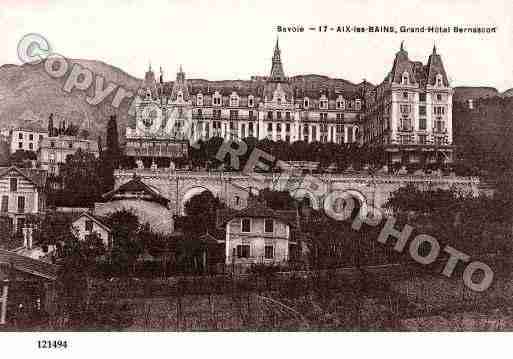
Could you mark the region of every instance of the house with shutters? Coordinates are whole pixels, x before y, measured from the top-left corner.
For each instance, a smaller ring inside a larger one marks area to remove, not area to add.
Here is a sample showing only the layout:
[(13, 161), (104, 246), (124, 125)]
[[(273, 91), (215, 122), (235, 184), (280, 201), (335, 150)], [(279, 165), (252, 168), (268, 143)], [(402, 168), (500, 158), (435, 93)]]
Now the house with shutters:
[(1, 223), (6, 223), (9, 232), (21, 233), (27, 222), (27, 218), (31, 215), (39, 215), (44, 213), (46, 201), (45, 189), (46, 177), (46, 170), (13, 167), (0, 167), (0, 216), (5, 220)]
[(297, 212), (293, 210), (273, 210), (264, 203), (251, 198), (247, 207), (241, 210), (228, 209), (217, 212), (217, 225), (225, 230), (226, 234), (225, 241), (225, 250), (226, 264), (241, 267), (249, 267), (254, 264), (283, 265), (289, 262), (292, 247), (295, 243), (291, 234), (297, 225)]

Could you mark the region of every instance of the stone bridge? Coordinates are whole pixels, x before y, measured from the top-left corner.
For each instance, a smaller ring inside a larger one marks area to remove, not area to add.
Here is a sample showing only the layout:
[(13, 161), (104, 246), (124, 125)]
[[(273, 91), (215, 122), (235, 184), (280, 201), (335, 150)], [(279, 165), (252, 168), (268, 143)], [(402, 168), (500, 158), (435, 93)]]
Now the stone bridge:
[(323, 201), (327, 194), (340, 191), (358, 200), (361, 206), (373, 205), (380, 208), (385, 204), (391, 193), (401, 187), (411, 183), (421, 189), (448, 189), (452, 187), (471, 193), (477, 197), (479, 190), (479, 178), (444, 176), (424, 176), (379, 174), (374, 175), (364, 174), (316, 174), (293, 177), (287, 174), (275, 173), (257, 173), (249, 175), (235, 172), (206, 172), (172, 171), (165, 169), (135, 169), (131, 170), (117, 170), (115, 173), (116, 187), (127, 182), (137, 175), (147, 184), (158, 190), (162, 195), (170, 199), (169, 209), (172, 214), (184, 215), (184, 205), (190, 198), (204, 191), (209, 191), (229, 206), (235, 208), (245, 208), (248, 195), (250, 189), (259, 190), (266, 188), (277, 190), (287, 190), (297, 197), (308, 197), (313, 208), (323, 207)]

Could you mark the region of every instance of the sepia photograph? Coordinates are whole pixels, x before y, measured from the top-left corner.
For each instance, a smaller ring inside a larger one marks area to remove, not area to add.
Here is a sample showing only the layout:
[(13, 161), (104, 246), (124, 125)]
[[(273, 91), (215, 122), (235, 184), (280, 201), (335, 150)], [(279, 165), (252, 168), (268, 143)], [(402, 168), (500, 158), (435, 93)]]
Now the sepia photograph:
[[(4, 0), (0, 9), (0, 220), (0, 344), (6, 348), (17, 339), (34, 354), (65, 352), (82, 346), (81, 334), (93, 341), (107, 331), (117, 340), (96, 345), (99, 353), (115, 354), (111, 345), (122, 345), (130, 358), (129, 346), (149, 335), (163, 351), (167, 340), (191, 340), (188, 346), (214, 342), (222, 331), (230, 357), (249, 350), (257, 336), (269, 351), (283, 343), (313, 340), (324, 332), (333, 344), (352, 341), (357, 332), (366, 343), (385, 335), (421, 339), (440, 333), (512, 332), (513, 328), (513, 36), (513, 4), (505, 0), (411, 1), (210, 1), (204, 0), (114, 1)], [(324, 343), (322, 349), (297, 356), (335, 355)]]

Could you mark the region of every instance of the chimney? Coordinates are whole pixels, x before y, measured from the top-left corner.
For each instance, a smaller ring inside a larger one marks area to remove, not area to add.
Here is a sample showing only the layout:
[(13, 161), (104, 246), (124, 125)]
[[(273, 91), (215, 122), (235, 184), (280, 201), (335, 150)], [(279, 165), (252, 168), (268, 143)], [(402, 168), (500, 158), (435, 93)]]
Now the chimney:
[(30, 225), (27, 229), (26, 227), (27, 235), (27, 240), (28, 244), (27, 249), (32, 249), (33, 245), (33, 237), (32, 235), (33, 229)]
[(23, 247), (27, 249), (29, 249), (28, 244), (28, 236), (27, 229), (25, 226), (23, 229), (22, 227), (23, 239)]

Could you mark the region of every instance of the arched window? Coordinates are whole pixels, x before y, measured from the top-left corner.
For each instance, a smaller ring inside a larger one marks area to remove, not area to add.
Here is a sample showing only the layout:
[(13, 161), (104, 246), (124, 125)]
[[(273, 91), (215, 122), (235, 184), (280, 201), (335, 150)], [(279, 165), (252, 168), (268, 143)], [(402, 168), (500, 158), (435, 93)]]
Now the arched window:
[(441, 74), (437, 74), (436, 79), (436, 86), (438, 87), (442, 87), (443, 85), (443, 79)]
[(304, 108), (308, 108), (309, 106), (309, 100), (310, 99), (306, 98), (304, 100)]
[(197, 106), (203, 106), (203, 96), (200, 92), (197, 96)]
[(221, 104), (221, 95), (216, 91), (213, 96), (213, 104), (216, 106), (220, 106)]
[(409, 83), (409, 76), (407, 72), (404, 72), (402, 76), (402, 84), (404, 85), (408, 85)]
[(323, 109), (328, 109), (328, 100), (324, 94), (322, 97), (321, 95), (320, 102), (320, 108)]
[(339, 96), (337, 100), (336, 105), (337, 109), (341, 109), (341, 110), (345, 109), (345, 101), (343, 97)]
[(238, 107), (239, 105), (239, 100), (238, 96), (234, 93), (230, 96), (230, 106), (233, 107)]

